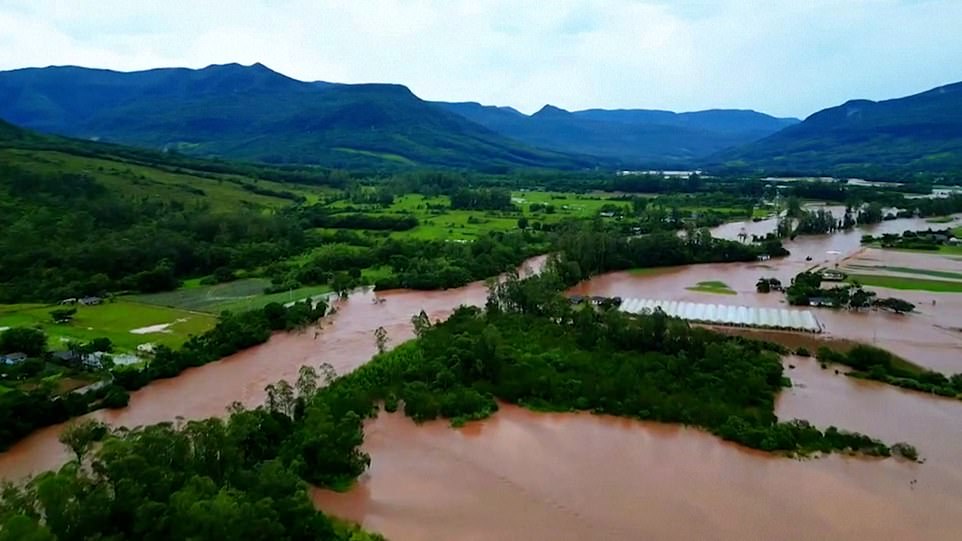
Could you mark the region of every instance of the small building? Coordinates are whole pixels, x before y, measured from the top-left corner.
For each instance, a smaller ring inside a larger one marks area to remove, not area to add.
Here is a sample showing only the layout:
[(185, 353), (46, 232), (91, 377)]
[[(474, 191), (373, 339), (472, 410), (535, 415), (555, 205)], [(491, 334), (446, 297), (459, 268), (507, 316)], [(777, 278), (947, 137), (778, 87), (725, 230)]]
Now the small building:
[(77, 298), (67, 298), (62, 300), (57, 304), (62, 305), (72, 305), (77, 304), (78, 300)]
[(809, 305), (816, 307), (835, 307), (836, 303), (833, 299), (829, 298), (821, 297), (813, 297), (809, 299)]
[(98, 305), (102, 304), (103, 300), (102, 298), (93, 296), (85, 297), (79, 300), (80, 304), (89, 306)]
[(761, 254), (757, 256), (757, 260), (760, 261), (769, 261), (772, 257), (768, 254)]
[(27, 354), (20, 352), (11, 353), (0, 355), (0, 364), (7, 365), (13, 365), (18, 364), (24, 361), (28, 358)]
[(569, 297), (569, 302), (574, 305), (581, 304), (584, 300), (583, 296), (577, 295), (573, 295)]

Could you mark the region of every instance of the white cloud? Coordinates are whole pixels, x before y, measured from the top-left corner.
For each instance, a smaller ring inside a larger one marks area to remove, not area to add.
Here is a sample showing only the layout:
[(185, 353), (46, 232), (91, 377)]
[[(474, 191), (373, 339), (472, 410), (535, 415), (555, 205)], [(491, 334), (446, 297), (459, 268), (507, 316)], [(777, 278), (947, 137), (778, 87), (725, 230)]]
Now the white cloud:
[(752, 1), (687, 2), (618, 0), (380, 0), (326, 1), (304, 0), (131, 2), (127, 0), (70, 1), (0, 0), (0, 69), (57, 64), (71, 64), (127, 70), (176, 65), (194, 67), (223, 62), (262, 63), (299, 79), (350, 82), (393, 82), (405, 84), (425, 99), (468, 100), (515, 106), (530, 113), (547, 102), (570, 109), (593, 107), (637, 107), (688, 110), (715, 107), (753, 108), (780, 115), (801, 115), (856, 97), (876, 99), (899, 96), (962, 78), (962, 34), (952, 25), (962, 19), (962, 2), (943, 0)]

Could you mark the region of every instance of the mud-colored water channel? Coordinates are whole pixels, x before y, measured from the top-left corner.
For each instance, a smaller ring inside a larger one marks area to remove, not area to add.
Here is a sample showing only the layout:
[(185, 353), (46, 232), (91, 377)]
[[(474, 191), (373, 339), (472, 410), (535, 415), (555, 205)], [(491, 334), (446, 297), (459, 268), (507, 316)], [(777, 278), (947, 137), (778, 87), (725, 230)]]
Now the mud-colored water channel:
[[(813, 360), (791, 359), (796, 368), (787, 372), (797, 386), (779, 398), (779, 416), (809, 419), (822, 427), (833, 423), (891, 441), (909, 440), (928, 458), (925, 464), (837, 457), (799, 461), (748, 451), (696, 430), (580, 414), (543, 415), (507, 406), (491, 419), (456, 431), (439, 422), (418, 427), (403, 417), (388, 414), (368, 423), (365, 446), (373, 462), (355, 489), (343, 495), (317, 490), (314, 498), (321, 508), (356, 520), (395, 539), (959, 539), (962, 533), (962, 404), (855, 380), (819, 369)], [(221, 415), (231, 402), (259, 405), (266, 385), (281, 378), (294, 379), (300, 365), (328, 362), (341, 374), (367, 361), (376, 350), (372, 330), (384, 326), (394, 344), (411, 337), (410, 317), (423, 309), (434, 318), (444, 317), (460, 304), (482, 304), (487, 291), (477, 282), (463, 288), (437, 292), (394, 291), (377, 294), (387, 302), (376, 303), (372, 292), (354, 294), (315, 330), (274, 336), (268, 343), (164, 381), (158, 381), (133, 394), (129, 408), (93, 414), (115, 425), (129, 426)], [(665, 269), (643, 275), (611, 273), (577, 286), (576, 292), (763, 306), (779, 305), (780, 294), (757, 295), (753, 286), (760, 275), (775, 276), (786, 282), (796, 273), (814, 264), (832, 265), (858, 252), (861, 230), (827, 237), (804, 237), (787, 245), (793, 254), (785, 260)], [(962, 336), (948, 328), (962, 326), (962, 295), (939, 295), (937, 307), (923, 306), (929, 294), (897, 293), (922, 303), (920, 314), (902, 317), (874, 312), (855, 314), (818, 310), (828, 339), (854, 339), (878, 344), (917, 362), (947, 371), (962, 371)], [(39, 431), (0, 456), (0, 475), (12, 480), (59, 465), (66, 457), (56, 439), (60, 426)], [(723, 280), (739, 295), (719, 296), (685, 289), (705, 280)], [(923, 220), (902, 220), (880, 224), (872, 233), (927, 228)], [(721, 226), (715, 234), (732, 238), (749, 226), (764, 234), (764, 222)]]

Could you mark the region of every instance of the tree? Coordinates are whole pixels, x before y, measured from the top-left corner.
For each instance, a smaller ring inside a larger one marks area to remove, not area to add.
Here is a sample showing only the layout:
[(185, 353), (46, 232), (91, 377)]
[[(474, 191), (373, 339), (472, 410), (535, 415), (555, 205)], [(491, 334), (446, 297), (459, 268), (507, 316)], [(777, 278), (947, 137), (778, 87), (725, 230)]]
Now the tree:
[(756, 289), (758, 293), (769, 293), (771, 290), (771, 288), (769, 280), (763, 277), (758, 280), (756, 284)]
[(790, 218), (796, 218), (801, 217), (803, 212), (800, 200), (796, 197), (792, 196), (787, 199), (786, 204), (786, 215)]
[(418, 315), (412, 316), (411, 320), (414, 330), (416, 336), (421, 337), (431, 326), (431, 322), (429, 317), (425, 311), (421, 310)]
[(896, 313), (900, 314), (914, 311), (915, 306), (910, 302), (901, 299), (889, 297), (890, 298), (883, 298), (876, 301), (876, 306), (881, 308), (890, 310)]
[(72, 451), (76, 457), (78, 464), (82, 464), (86, 454), (94, 443), (101, 440), (107, 433), (108, 427), (103, 423), (94, 419), (78, 419), (66, 425), (58, 437), (58, 440)]
[(523, 231), (527, 229), (529, 225), (529, 221), (527, 217), (522, 216), (518, 219), (517, 224), (519, 228)]
[(65, 324), (71, 322), (77, 311), (77, 308), (65, 308), (63, 309), (55, 309), (50, 312), (51, 319), (58, 324)]
[(95, 338), (90, 342), (88, 344), (89, 351), (96, 352), (112, 353), (114, 349), (112, 342), (109, 338), (103, 337), (99, 338)]
[(296, 381), (295, 385), (298, 397), (306, 399), (310, 399), (318, 389), (318, 374), (314, 368), (306, 365), (300, 367), (297, 381)]
[(389, 339), (386, 329), (382, 326), (379, 326), (374, 332), (375, 342), (379, 353), (385, 353), (387, 350), (387, 346)]
[(38, 329), (22, 327), (15, 327), (6, 330), (0, 333), (0, 352), (5, 353), (22, 352), (29, 356), (41, 356), (46, 350), (46, 346), (47, 338), (44, 332)]

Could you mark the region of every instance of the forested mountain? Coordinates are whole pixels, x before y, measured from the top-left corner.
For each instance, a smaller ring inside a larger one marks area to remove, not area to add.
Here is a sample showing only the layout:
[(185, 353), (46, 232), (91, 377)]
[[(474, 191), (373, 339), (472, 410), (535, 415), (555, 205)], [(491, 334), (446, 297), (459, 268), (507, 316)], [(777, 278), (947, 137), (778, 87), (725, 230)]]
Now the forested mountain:
[(748, 110), (713, 110), (683, 113), (655, 110), (613, 110), (593, 109), (571, 112), (549, 105), (529, 116), (507, 107), (484, 106), (477, 103), (454, 103), (436, 102), (440, 107), (459, 114), (500, 134), (537, 147), (564, 152), (585, 154), (615, 159), (626, 165), (683, 166), (720, 150), (759, 139), (795, 123), (797, 119), (783, 119)]
[(904, 172), (927, 171), (962, 171), (962, 83), (955, 83), (903, 98), (881, 101), (855, 100), (817, 112), (798, 124), (761, 140), (736, 149), (721, 152), (710, 160), (712, 164), (761, 169), (776, 172), (809, 172), (860, 173), (877, 171), (881, 174), (890, 173), (894, 170)]
[(0, 72), (0, 117), (20, 126), (85, 139), (96, 139), (157, 149), (171, 149), (191, 155), (219, 156), (272, 163), (318, 164), (337, 167), (368, 167), (385, 168), (414, 165), (467, 167), (481, 170), (517, 167), (581, 168), (594, 165), (595, 160), (533, 149), (421, 100), (403, 86), (382, 84), (350, 85), (296, 81), (258, 64), (247, 66), (231, 64), (210, 66), (200, 70), (174, 68), (125, 73), (76, 67), (32, 68)]

